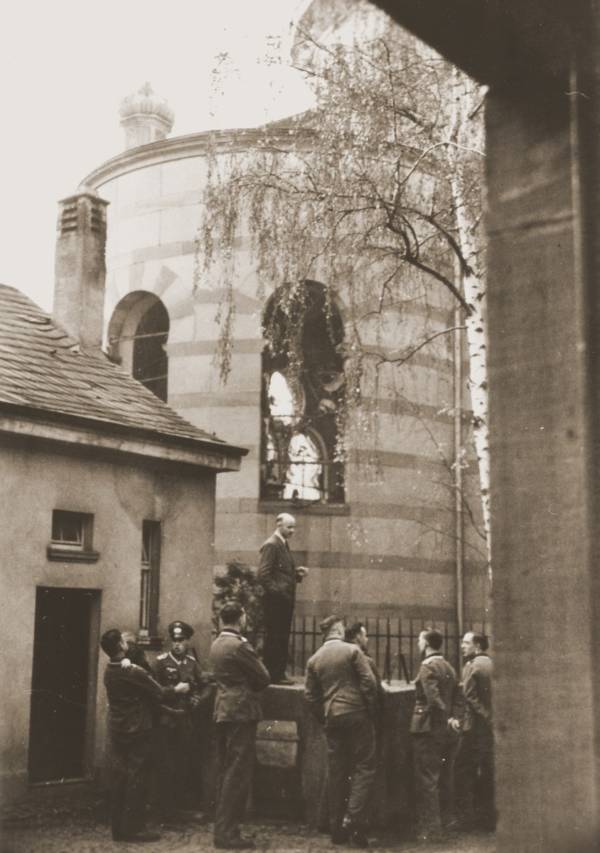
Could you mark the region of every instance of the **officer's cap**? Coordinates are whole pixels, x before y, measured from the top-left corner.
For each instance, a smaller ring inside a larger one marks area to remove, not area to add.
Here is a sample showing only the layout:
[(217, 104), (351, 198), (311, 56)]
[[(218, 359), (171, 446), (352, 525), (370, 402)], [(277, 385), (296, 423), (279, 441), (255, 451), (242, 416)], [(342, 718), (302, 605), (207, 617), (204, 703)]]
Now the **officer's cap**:
[(167, 630), (168, 630), (169, 635), (173, 641), (188, 640), (193, 636), (194, 630), (190, 625), (182, 621), (175, 621), (170, 623)]

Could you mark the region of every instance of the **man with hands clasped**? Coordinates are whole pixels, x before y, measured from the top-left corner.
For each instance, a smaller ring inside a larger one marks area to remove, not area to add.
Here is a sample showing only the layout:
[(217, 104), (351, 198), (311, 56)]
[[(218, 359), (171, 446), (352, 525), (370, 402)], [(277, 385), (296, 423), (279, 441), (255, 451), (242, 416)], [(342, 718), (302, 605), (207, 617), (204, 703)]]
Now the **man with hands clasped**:
[(288, 544), (295, 531), (296, 522), (294, 516), (287, 513), (282, 513), (276, 517), (276, 530), (261, 546), (258, 576), (263, 588), (263, 608), (265, 635), (264, 639), (263, 658), (273, 684), (289, 684), (293, 683), (286, 675), (287, 653), (295, 601), (296, 585), (301, 582), (308, 573), (308, 569), (302, 566), (296, 567)]

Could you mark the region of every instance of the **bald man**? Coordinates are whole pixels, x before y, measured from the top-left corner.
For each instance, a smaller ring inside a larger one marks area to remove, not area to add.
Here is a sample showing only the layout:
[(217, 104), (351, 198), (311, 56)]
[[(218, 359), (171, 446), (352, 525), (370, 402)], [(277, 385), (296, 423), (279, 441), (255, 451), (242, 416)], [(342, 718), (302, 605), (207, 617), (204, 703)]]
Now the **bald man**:
[(308, 571), (304, 566), (296, 567), (288, 544), (295, 531), (296, 522), (294, 517), (287, 513), (282, 513), (276, 517), (276, 529), (261, 547), (258, 575), (264, 591), (263, 598), (264, 623), (265, 633), (263, 653), (264, 663), (269, 672), (272, 684), (290, 684), (294, 682), (286, 676), (287, 653), (295, 600), (296, 585), (307, 575)]

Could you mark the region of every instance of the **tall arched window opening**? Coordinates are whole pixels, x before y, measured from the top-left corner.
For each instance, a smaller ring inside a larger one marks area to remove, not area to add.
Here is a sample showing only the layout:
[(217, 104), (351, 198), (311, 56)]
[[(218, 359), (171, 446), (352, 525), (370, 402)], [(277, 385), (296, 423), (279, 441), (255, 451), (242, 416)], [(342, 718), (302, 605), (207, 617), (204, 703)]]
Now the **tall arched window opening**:
[(340, 349), (343, 339), (343, 324), (338, 310), (320, 283), (308, 281), (294, 292), (281, 288), (270, 300), (264, 315), (263, 328), (267, 342), (263, 351), (262, 432), (261, 455), (261, 498), (287, 500), (293, 503), (313, 502), (340, 503), (344, 501), (344, 472), (338, 446), (340, 412), (344, 398), (343, 356)]
[(119, 303), (114, 312), (109, 325), (109, 345), (111, 357), (123, 365), (138, 380), (160, 399), (166, 402), (168, 394), (168, 357), (166, 348), (170, 326), (168, 312), (161, 300), (153, 294), (143, 291), (136, 291), (129, 294)]
[(168, 359), (166, 348), (169, 326), (169, 320), (167, 312), (162, 302), (158, 301), (143, 314), (136, 328), (133, 350), (133, 376), (163, 401), (167, 400), (168, 387), (167, 383)]

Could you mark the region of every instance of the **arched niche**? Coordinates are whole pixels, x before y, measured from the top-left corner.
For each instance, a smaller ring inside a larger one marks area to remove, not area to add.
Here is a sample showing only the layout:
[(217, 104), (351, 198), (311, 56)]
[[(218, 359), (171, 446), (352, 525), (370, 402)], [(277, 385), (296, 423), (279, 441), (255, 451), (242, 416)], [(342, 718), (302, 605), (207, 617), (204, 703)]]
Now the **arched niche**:
[(170, 325), (168, 312), (162, 301), (155, 295), (147, 291), (135, 291), (128, 294), (118, 303), (109, 322), (108, 331), (109, 354), (112, 359), (118, 362), (159, 398), (166, 402), (168, 393), (168, 357), (166, 348)]

